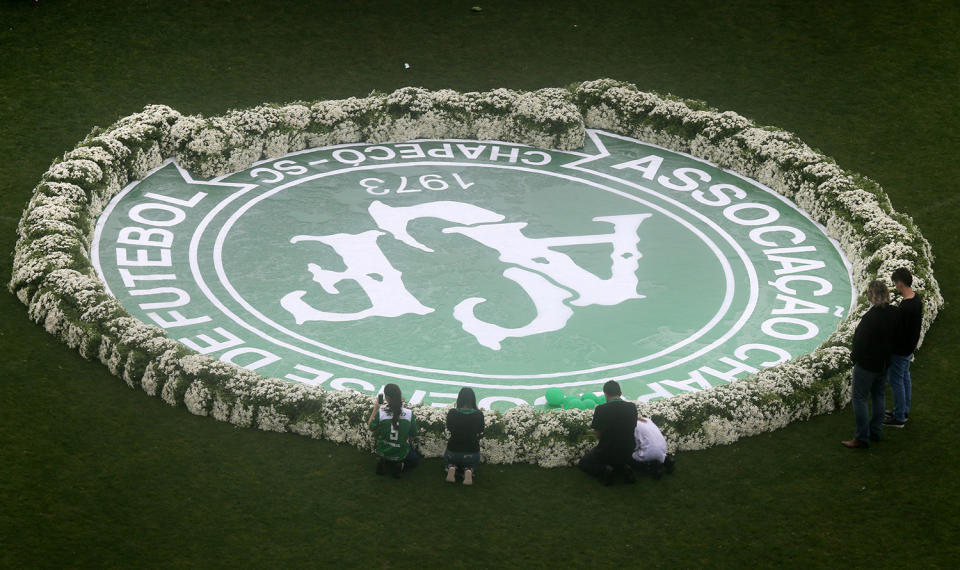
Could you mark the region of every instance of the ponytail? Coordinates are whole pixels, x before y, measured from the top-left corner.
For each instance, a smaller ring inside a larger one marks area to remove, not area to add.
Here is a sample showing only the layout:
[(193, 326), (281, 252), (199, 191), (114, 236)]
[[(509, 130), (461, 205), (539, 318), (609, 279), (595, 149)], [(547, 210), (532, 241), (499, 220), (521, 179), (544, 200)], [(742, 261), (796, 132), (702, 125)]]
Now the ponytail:
[(400, 389), (396, 384), (391, 383), (384, 386), (384, 394), (387, 401), (387, 407), (392, 413), (392, 418), (391, 422), (394, 429), (397, 430), (399, 426), (399, 422), (402, 414), (402, 395)]

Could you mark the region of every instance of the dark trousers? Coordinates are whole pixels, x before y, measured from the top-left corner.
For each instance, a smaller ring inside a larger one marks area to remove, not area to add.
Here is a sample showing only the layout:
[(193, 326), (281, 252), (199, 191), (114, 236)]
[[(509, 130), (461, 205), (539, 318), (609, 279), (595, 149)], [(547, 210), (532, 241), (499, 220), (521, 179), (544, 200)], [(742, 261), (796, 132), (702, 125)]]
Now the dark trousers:
[[(856, 425), (855, 439), (869, 445), (870, 441), (879, 441), (882, 436), (882, 423), (884, 418), (886, 373), (869, 371), (856, 364), (853, 369), (852, 392), (852, 407), (854, 412)], [(872, 409), (868, 409), (868, 401)]]
[(475, 470), (480, 461), (480, 452), (459, 452), (448, 450), (445, 450), (444, 457), (447, 462), (447, 466), (452, 465), (456, 466), (458, 471), (469, 468)]
[[(408, 470), (416, 467), (419, 463), (420, 456), (416, 450), (412, 445), (406, 457), (402, 461), (404, 465), (404, 470)], [(395, 461), (380, 456), (378, 463), (388, 464), (393, 463), (401, 464), (401, 461)]]
[(611, 466), (617, 471), (622, 471), (630, 468), (629, 463), (630, 453), (612, 453), (597, 446), (584, 455), (578, 463), (578, 467), (583, 471), (595, 477), (601, 477), (607, 465)]
[(416, 450), (412, 445), (410, 451), (404, 460), (404, 465), (405, 471), (416, 467), (419, 463), (420, 456)]

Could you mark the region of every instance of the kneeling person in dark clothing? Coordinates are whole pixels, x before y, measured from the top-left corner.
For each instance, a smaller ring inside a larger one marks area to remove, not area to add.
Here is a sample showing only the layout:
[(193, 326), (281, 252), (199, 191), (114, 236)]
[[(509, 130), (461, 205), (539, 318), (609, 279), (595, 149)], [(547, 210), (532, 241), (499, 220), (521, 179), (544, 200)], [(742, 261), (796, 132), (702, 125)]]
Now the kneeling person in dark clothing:
[(612, 380), (604, 384), (603, 391), (607, 402), (595, 408), (591, 426), (598, 438), (598, 444), (580, 460), (579, 467), (588, 474), (601, 478), (606, 485), (611, 484), (617, 472), (621, 472), (629, 483), (636, 479), (630, 466), (631, 456), (635, 446), (634, 433), (638, 418), (637, 408), (634, 403), (623, 400), (620, 385)]
[(475, 394), (472, 388), (464, 387), (459, 392), (455, 408), (449, 410), (446, 419), (446, 424), (450, 435), (444, 455), (447, 462), (446, 471), (446, 481), (454, 484), (458, 473), (462, 473), (464, 485), (472, 485), (476, 468), (480, 461), (480, 441), (485, 425), (483, 413), (478, 408)]

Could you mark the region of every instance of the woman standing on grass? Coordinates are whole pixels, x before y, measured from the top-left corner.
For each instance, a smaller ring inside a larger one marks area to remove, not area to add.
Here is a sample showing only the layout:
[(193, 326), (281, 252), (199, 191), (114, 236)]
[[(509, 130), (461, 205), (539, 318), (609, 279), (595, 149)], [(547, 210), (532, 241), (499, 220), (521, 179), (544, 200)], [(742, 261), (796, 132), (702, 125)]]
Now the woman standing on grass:
[[(840, 443), (849, 448), (868, 448), (871, 441), (880, 441), (882, 437), (882, 426), (884, 418), (884, 409), (886, 372), (891, 358), (893, 338), (896, 324), (896, 308), (889, 306), (890, 297), (889, 290), (883, 281), (875, 280), (868, 284), (867, 297), (872, 307), (864, 314), (855, 330), (850, 355), (854, 365), (852, 376), (852, 407), (855, 415), (856, 429), (854, 438)], [(868, 409), (868, 400), (872, 406), (872, 415)]]
[[(417, 433), (417, 425), (412, 411), (402, 406), (402, 396), (399, 386), (391, 383), (384, 386), (383, 392), (374, 403), (374, 408), (367, 423), (377, 436), (376, 452), (379, 457), (375, 472), (380, 476), (388, 471), (396, 478), (400, 478), (401, 473), (416, 466), (419, 458), (410, 442)], [(385, 398), (387, 407), (382, 407)]]
[(455, 482), (458, 471), (462, 471), (464, 485), (472, 485), (475, 468), (480, 460), (480, 452), (479, 441), (485, 427), (483, 413), (478, 409), (475, 394), (472, 388), (464, 387), (459, 392), (455, 408), (448, 411), (446, 422), (450, 436), (444, 456), (447, 462), (446, 473), (446, 482)]

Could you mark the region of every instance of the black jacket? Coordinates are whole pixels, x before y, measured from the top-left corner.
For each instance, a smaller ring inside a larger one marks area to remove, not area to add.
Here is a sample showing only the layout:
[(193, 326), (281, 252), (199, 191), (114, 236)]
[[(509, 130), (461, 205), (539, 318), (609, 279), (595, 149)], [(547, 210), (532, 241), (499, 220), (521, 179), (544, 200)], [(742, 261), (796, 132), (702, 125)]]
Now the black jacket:
[(479, 442), (485, 426), (483, 412), (479, 410), (453, 408), (448, 411), (446, 421), (450, 436), (447, 446), (448, 451), (463, 453), (480, 452)]
[(897, 307), (888, 306), (873, 306), (864, 315), (855, 330), (852, 347), (851, 358), (855, 364), (868, 371), (878, 373), (884, 372), (888, 367), (893, 347), (893, 343), (897, 325)]
[(893, 353), (898, 355), (905, 356), (912, 354), (916, 349), (920, 337), (923, 309), (921, 296), (917, 294), (913, 298), (901, 300), (898, 311), (898, 326), (893, 348)]
[(638, 416), (636, 404), (620, 399), (616, 399), (595, 407), (591, 428), (600, 432), (598, 447), (604, 453), (607, 463), (612, 464), (626, 463), (635, 447), (634, 434)]

